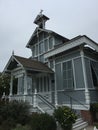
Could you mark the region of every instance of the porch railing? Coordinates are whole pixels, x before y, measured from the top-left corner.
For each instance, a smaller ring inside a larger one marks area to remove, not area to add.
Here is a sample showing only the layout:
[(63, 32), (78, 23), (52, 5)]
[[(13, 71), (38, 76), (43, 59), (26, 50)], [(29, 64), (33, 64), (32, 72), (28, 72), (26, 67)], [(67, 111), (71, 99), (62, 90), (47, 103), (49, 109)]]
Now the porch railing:
[(43, 95), (37, 94), (37, 97), (41, 99), (41, 101), (48, 105), (51, 109), (55, 109), (55, 106), (42, 96)]
[(84, 108), (88, 110), (88, 106), (87, 106), (83, 103), (76, 99), (70, 95), (63, 93), (65, 95), (69, 98), (70, 106), (71, 109), (73, 109), (73, 107), (74, 103), (72, 102), (75, 102), (79, 105), (83, 106)]
[(33, 104), (33, 95), (11, 95), (13, 96), (9, 96), (9, 100), (14, 100), (21, 101), (25, 101), (31, 104)]

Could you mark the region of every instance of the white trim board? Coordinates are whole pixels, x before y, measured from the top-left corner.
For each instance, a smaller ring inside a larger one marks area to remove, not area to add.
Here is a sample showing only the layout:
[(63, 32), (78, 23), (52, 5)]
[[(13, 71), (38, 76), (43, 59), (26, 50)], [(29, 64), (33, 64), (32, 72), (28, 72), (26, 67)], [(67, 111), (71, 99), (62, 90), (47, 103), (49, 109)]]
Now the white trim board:
[(79, 37), (81, 38), (75, 40), (71, 40), (68, 42), (64, 44), (60, 47), (52, 50), (48, 52), (44, 55), (44, 58), (48, 58), (55, 55), (68, 50), (81, 45), (88, 45), (92, 47), (93, 48), (98, 52), (98, 47), (97, 43), (96, 43), (88, 38), (89, 37), (83, 36)]

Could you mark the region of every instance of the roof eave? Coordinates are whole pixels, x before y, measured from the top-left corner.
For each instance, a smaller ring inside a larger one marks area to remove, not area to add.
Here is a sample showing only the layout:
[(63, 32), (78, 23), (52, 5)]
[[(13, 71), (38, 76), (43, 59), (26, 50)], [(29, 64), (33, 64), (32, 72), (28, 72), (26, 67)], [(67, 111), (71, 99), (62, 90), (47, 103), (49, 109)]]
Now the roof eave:
[(92, 47), (98, 52), (98, 44), (94, 42), (86, 36), (84, 34), (83, 36), (79, 36), (77, 39), (77, 37), (67, 42), (65, 43), (67, 44), (64, 44), (60, 47), (50, 51), (51, 52), (46, 53), (44, 58), (48, 58), (52, 56), (56, 55), (60, 53), (68, 50), (77, 46), (86, 45), (90, 45)]
[(36, 69), (32, 68), (24, 67), (24, 69), (37, 72), (49, 73), (53, 74), (55, 72), (53, 70), (47, 71), (49, 70), (44, 70)]

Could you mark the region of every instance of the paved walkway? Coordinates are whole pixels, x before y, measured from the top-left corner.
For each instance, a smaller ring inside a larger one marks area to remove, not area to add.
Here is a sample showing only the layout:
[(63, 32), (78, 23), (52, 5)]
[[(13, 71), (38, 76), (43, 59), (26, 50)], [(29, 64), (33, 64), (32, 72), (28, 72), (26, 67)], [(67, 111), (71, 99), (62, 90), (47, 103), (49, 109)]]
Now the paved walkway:
[(94, 126), (89, 126), (85, 129), (88, 130), (94, 130)]

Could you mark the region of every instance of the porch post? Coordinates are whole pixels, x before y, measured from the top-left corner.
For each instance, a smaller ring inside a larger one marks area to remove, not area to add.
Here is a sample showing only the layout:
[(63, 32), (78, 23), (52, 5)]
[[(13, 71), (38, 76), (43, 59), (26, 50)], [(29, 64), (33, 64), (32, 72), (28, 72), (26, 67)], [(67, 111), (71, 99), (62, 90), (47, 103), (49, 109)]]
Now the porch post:
[(52, 102), (52, 85), (51, 81), (52, 81), (51, 75), (49, 75), (49, 90), (50, 96), (49, 94), (50, 99), (49, 97), (50, 102)]
[(17, 95), (21, 94), (20, 93), (20, 80), (18, 76), (18, 80), (17, 91)]
[(81, 53), (80, 51), (82, 63), (83, 73), (84, 80), (85, 88), (85, 95), (86, 103), (89, 104), (90, 104), (90, 97), (88, 87), (87, 79), (86, 70), (84, 57), (84, 53), (82, 47), (81, 49)]
[(55, 85), (55, 106), (58, 106), (58, 96), (57, 87), (56, 74), (56, 70), (55, 63), (55, 59), (54, 62), (54, 67), (55, 73), (54, 73)]
[(24, 95), (27, 95), (28, 94), (27, 89), (27, 73), (25, 71), (24, 80)]
[(10, 96), (12, 96), (13, 92), (12, 94), (13, 88), (13, 74), (11, 72), (11, 76), (10, 87)]
[(37, 105), (37, 100), (36, 96), (37, 94), (37, 90), (35, 86), (34, 93), (34, 102), (33, 103), (35, 108)]
[(34, 76), (34, 82), (33, 80), (34, 84), (33, 82), (34, 86), (34, 91), (33, 102), (33, 106), (36, 107), (37, 105), (37, 93), (36, 80), (36, 76)]

